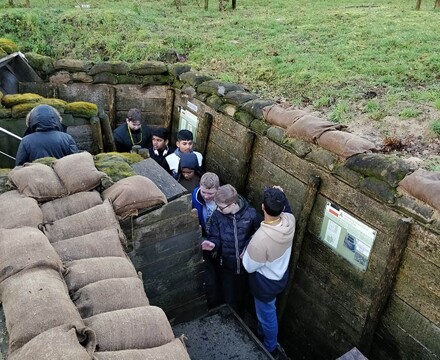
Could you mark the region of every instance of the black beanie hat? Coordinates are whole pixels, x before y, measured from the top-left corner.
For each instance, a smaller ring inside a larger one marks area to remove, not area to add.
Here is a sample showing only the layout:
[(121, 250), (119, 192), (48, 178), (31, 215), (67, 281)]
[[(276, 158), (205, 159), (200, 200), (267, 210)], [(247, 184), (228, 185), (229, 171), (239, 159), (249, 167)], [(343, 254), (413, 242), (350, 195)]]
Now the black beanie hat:
[(168, 140), (169, 138), (169, 133), (168, 129), (164, 128), (157, 128), (153, 130), (153, 136), (159, 137), (160, 138), (164, 140)]

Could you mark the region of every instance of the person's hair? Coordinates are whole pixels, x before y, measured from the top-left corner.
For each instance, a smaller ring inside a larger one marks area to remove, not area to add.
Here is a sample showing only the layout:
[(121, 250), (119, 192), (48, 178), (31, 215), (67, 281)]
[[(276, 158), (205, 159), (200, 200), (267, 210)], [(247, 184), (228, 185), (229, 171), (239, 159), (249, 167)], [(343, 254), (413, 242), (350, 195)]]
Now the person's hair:
[(193, 133), (189, 130), (183, 129), (179, 131), (178, 130), (177, 137), (177, 141), (192, 141), (193, 139)]
[(285, 199), (286, 199), (285, 195), (281, 190), (274, 188), (269, 188), (264, 191), (263, 201), (264, 209), (268, 215), (273, 216), (279, 216), (284, 209), (285, 205)]
[(168, 129), (161, 127), (162, 128), (157, 128), (153, 130), (153, 134), (152, 135), (160, 138), (164, 140), (168, 140), (169, 138), (169, 133)]
[(143, 122), (142, 115), (142, 114), (140, 110), (136, 108), (133, 108), (129, 110), (127, 114), (127, 118), (129, 121), (136, 122)]
[(201, 178), (200, 182), (200, 186), (202, 186), (206, 188), (207, 189), (218, 189), (220, 185), (220, 181), (218, 176), (217, 175), (217, 174), (210, 172), (206, 172)]
[(222, 203), (228, 205), (232, 204), (237, 202), (238, 199), (238, 195), (236, 190), (232, 185), (228, 184), (226, 185), (220, 186), (214, 197), (214, 201), (217, 203)]

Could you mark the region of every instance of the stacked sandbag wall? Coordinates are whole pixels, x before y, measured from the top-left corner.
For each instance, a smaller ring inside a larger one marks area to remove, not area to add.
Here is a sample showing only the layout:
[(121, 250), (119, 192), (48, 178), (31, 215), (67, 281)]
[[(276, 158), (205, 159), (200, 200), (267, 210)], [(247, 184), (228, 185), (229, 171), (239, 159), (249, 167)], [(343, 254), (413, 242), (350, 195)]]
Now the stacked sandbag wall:
[[(42, 86), (31, 83), (20, 84), (21, 92), (47, 93), (49, 88), (57, 89), (60, 98), (72, 101), (86, 93), (115, 120), (119, 110), (128, 108), (123, 100), (132, 92), (137, 105), (146, 114), (155, 111), (158, 97), (166, 110), (161, 123), (174, 130), (178, 128), (181, 110), (189, 111), (199, 119), (196, 148), (205, 156), (206, 168), (219, 174), (222, 181), (231, 183), (259, 209), (261, 203), (263, 186), (277, 183), (285, 189), (297, 218), (303, 217), (305, 225), (304, 246), (299, 256), (298, 269), (281, 328), (282, 337), (299, 339), (286, 346), (291, 353), (314, 357), (339, 356), (354, 346), (361, 345), (365, 355), (372, 354), (379, 359), (411, 358), (414, 353), (424, 359), (435, 359), (439, 351), (439, 285), (431, 280), (440, 277), (440, 262), (437, 251), (440, 228), (438, 193), (439, 181), (438, 172), (420, 170), (399, 156), (382, 154), (367, 140), (351, 135), (341, 124), (335, 124), (293, 107), (276, 104), (274, 100), (260, 98), (240, 85), (220, 81), (194, 71), (187, 64), (168, 64), (146, 63), (142, 64), (110, 63), (94, 64), (84, 61), (66, 59), (54, 60), (29, 54), (30, 63), (47, 83)], [(318, 239), (326, 201), (333, 202), (379, 232), (369, 266), (364, 274), (339, 257)], [(396, 251), (395, 243), (406, 217), (412, 218), (408, 236), (401, 241), (402, 249)], [(164, 75), (161, 84), (158, 77), (132, 79), (129, 75), (141, 68), (143, 74), (159, 71)], [(313, 194), (313, 181), (318, 176), (321, 181), (320, 189)], [(399, 254), (395, 268), (389, 261), (393, 254)], [(317, 198), (310, 204), (306, 203), (311, 195)], [(176, 95), (170, 100), (170, 89)], [(157, 116), (151, 116), (154, 127)], [(391, 278), (391, 286), (386, 283)]]
[[(150, 305), (140, 276), (125, 253), (121, 243), (126, 241), (117, 217), (133, 215), (137, 210), (166, 203), (166, 199), (149, 179), (137, 175), (108, 187), (102, 199), (99, 191), (104, 174), (96, 170), (90, 153), (79, 153), (57, 160), (50, 166), (36, 163), (14, 168), (9, 174), (9, 181), (18, 189), (0, 195), (0, 211), (15, 200), (19, 214), (24, 205), (34, 210), (31, 221), (22, 215), (24, 228), (12, 218), (2, 217), (2, 226), (15, 228), (1, 230), (0, 245), (2, 249), (0, 261), (0, 294), (9, 335), (9, 359), (92, 359), (156, 359), (190, 359), (182, 341), (175, 339), (169, 322), (162, 309)], [(136, 200), (123, 192), (121, 188), (136, 190)], [(74, 352), (74, 336), (77, 336), (77, 353)], [(35, 202), (41, 203), (37, 211)]]

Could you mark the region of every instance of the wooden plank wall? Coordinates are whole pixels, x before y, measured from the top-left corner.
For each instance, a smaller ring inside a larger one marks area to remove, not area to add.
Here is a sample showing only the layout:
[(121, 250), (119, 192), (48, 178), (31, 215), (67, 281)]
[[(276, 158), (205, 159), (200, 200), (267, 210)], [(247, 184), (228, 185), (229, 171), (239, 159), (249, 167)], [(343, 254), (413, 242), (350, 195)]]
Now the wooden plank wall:
[[(207, 170), (216, 172), (222, 181), (239, 187), (243, 178), (247, 180), (239, 191), (246, 196), (254, 207), (260, 208), (263, 186), (278, 184), (284, 188), (292, 206), (294, 215), (298, 218), (303, 208), (309, 176), (315, 175), (321, 177), (321, 185), (307, 227), (291, 291), (288, 295), (286, 309), (280, 324), (280, 339), (291, 355), (306, 359), (335, 359), (359, 344), (368, 350), (371, 358), (386, 359), (438, 359), (440, 336), (438, 324), (439, 314), (439, 270), (438, 236), (416, 223), (411, 226), (408, 220), (388, 206), (375, 200), (332, 175), (330, 171), (297, 156), (259, 134), (247, 147), (242, 144), (249, 130), (228, 117), (218, 113), (196, 99), (190, 99), (197, 107), (196, 114), (202, 123), (199, 127), (204, 128), (204, 120), (208, 112), (213, 120), (208, 135), (202, 134), (207, 144), (198, 144), (200, 152), (205, 150), (205, 162)], [(377, 231), (377, 235), (366, 272), (359, 271), (325, 245), (319, 239), (324, 210), (327, 200), (335, 203)], [(396, 272), (398, 274), (394, 289), (387, 306), (386, 301)], [(185, 101), (176, 97), (176, 105), (185, 107)], [(175, 111), (173, 124), (176, 128), (178, 115)], [(395, 270), (401, 261), (399, 272)]]
[(206, 311), (206, 301), (203, 288), (203, 263), (200, 245), (201, 241), (201, 233), (196, 212), (191, 211), (191, 196), (188, 194), (174, 200), (158, 209), (133, 219), (126, 219), (120, 223), (128, 240), (126, 250), (136, 269), (142, 272), (145, 290), (151, 304), (161, 307), (166, 313), (172, 323), (193, 319)]
[(377, 331), (372, 350), (373, 358), (382, 359), (440, 359), (440, 256), (439, 245), (440, 235), (434, 233), (427, 228), (419, 224), (413, 224), (408, 241), (408, 245), (399, 270), (395, 287), (388, 306)]

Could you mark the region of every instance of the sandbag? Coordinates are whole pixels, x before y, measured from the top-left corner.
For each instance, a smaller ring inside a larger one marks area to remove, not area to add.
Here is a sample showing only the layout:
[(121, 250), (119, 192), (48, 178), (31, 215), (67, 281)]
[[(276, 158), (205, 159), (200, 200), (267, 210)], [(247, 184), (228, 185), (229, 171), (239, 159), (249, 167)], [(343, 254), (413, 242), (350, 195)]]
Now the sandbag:
[(305, 115), (289, 126), (286, 132), (286, 136), (300, 138), (306, 141), (313, 143), (326, 131), (338, 130), (342, 130), (346, 128), (346, 126), (341, 124), (334, 123), (317, 117), (309, 115)]
[(3, 193), (0, 196), (0, 228), (14, 228), (22, 226), (28, 226), (37, 228), (40, 223), (43, 222), (43, 214), (38, 205), (38, 203), (35, 199), (22, 195), (18, 191), (14, 190)]
[(111, 199), (115, 212), (118, 215), (122, 218), (132, 215), (137, 215), (139, 209), (148, 208), (160, 204), (168, 203), (166, 197), (160, 189), (148, 178), (140, 175), (136, 175), (127, 178), (121, 179), (109, 188), (102, 192), (103, 199)]
[(167, 344), (149, 349), (135, 350), (124, 350), (118, 351), (96, 352), (94, 355), (94, 360), (143, 360), (147, 359), (162, 360), (191, 360), (184, 345), (181, 340), (177, 338)]
[(370, 141), (360, 137), (351, 133), (340, 131), (327, 131), (322, 134), (317, 140), (318, 145), (325, 149), (330, 151), (342, 157), (347, 158), (356, 154), (368, 152), (375, 149), (375, 145)]
[(137, 308), (120, 310), (104, 313), (85, 319), (84, 322), (95, 331), (97, 342), (97, 351), (114, 351), (134, 349), (146, 349), (164, 345), (175, 339), (170, 325), (165, 314), (161, 308), (154, 306), (147, 306)]
[(440, 172), (433, 172), (422, 169), (419, 169), (411, 174), (406, 176), (403, 180), (400, 181), (397, 190), (400, 192), (405, 192), (414, 197), (430, 205), (436, 209), (440, 211)]
[(120, 278), (137, 277), (137, 273), (133, 265), (129, 259), (117, 257), (103, 257), (101, 258), (95, 258), (76, 260), (66, 264), (67, 270), (65, 278), (69, 291), (73, 292), (87, 285), (101, 280), (115, 278)]
[(0, 229), (0, 283), (9, 277), (29, 267), (47, 267), (55, 270), (60, 273), (63, 268), (62, 262), (45, 235), (36, 228), (27, 227), (12, 229)]
[(149, 305), (148, 299), (145, 293), (142, 280), (133, 277), (131, 278), (115, 278), (98, 281), (85, 286), (76, 291), (71, 297), (78, 310), (83, 318), (87, 318), (101, 313), (123, 309), (135, 308)]
[(69, 155), (55, 161), (53, 165), (53, 168), (55, 172), (59, 177), (64, 185), (69, 195), (80, 192), (92, 190), (100, 184), (101, 180), (105, 175), (105, 173), (98, 171), (94, 165), (93, 156), (87, 152), (81, 152), (75, 154)]
[(8, 178), (21, 194), (35, 199), (39, 202), (47, 201), (62, 197), (67, 193), (60, 179), (51, 167), (38, 163), (27, 163), (22, 166), (18, 166), (11, 170), (8, 175)]
[(307, 115), (307, 112), (302, 110), (292, 109), (287, 109), (283, 106), (279, 104), (275, 104), (263, 108), (263, 118), (271, 124), (287, 129), (291, 125), (298, 120), (303, 116)]
[(52, 222), (81, 212), (103, 203), (100, 193), (96, 191), (91, 191), (89, 192), (81, 192), (68, 196), (50, 201), (40, 205), (41, 210), (43, 214), (43, 222)]
[(21, 348), (8, 356), (8, 360), (91, 360), (93, 355), (94, 349), (96, 345), (96, 340), (94, 332), (89, 328), (85, 327), (81, 329), (77, 329), (70, 325), (63, 325), (46, 331), (36, 336)]
[(115, 228), (118, 232), (121, 242), (127, 241), (121, 229), (119, 222), (116, 217), (111, 203), (107, 200), (103, 204), (95, 206), (82, 212), (55, 221), (53, 222), (45, 223), (40, 227), (51, 243), (88, 234), (105, 229)]
[(56, 252), (63, 262), (67, 262), (81, 259), (103, 257), (127, 257), (120, 242), (118, 230), (114, 228), (104, 230), (98, 231), (77, 237), (56, 242), (52, 244)]
[(0, 298), (3, 303), (3, 307), (6, 321), (6, 325), (9, 335), (9, 353), (16, 351), (33, 338), (47, 330), (63, 325), (70, 325), (80, 329), (84, 328), (84, 324), (75, 306), (69, 297), (66, 286), (59, 273), (53, 269), (43, 268), (30, 268), (22, 271), (15, 275), (8, 278), (0, 284)]

